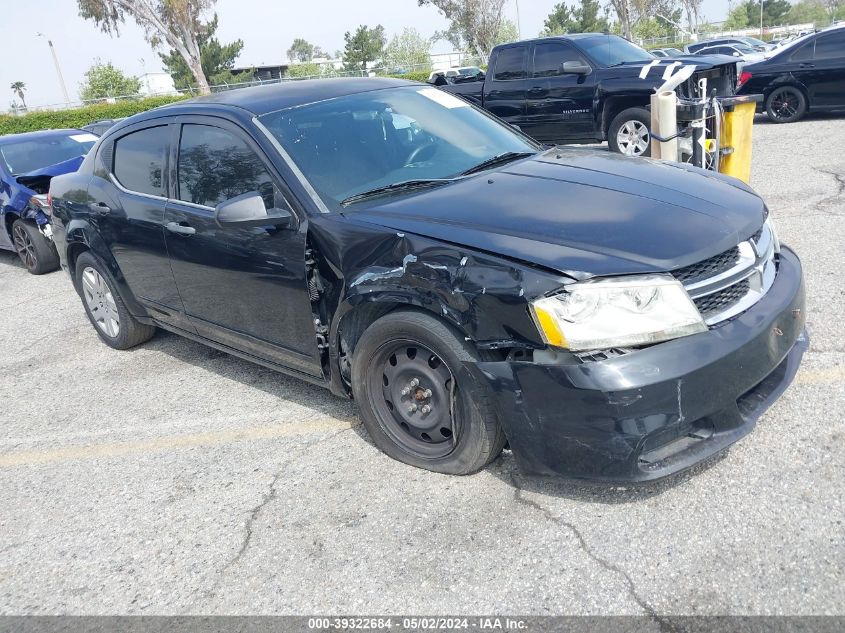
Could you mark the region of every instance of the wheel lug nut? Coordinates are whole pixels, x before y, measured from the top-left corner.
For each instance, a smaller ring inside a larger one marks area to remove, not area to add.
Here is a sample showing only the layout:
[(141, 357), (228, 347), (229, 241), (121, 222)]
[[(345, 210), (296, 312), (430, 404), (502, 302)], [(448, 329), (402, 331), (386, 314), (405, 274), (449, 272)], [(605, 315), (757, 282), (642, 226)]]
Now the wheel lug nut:
[(432, 394), (431, 390), (430, 389), (426, 389), (423, 393), (423, 396), (426, 398), (430, 398)]
[(421, 408), (421, 412), (424, 414), (426, 414), (430, 412), (431, 411), (431, 407), (429, 405), (425, 405)]
[(410, 387), (406, 387), (401, 390), (401, 395), (405, 396), (409, 395), (410, 391)]
[(419, 381), (417, 378), (413, 378), (410, 383), (410, 387), (415, 387), (419, 385)]
[(417, 409), (417, 405), (413, 404), (408, 407), (408, 412), (410, 413), (414, 413)]

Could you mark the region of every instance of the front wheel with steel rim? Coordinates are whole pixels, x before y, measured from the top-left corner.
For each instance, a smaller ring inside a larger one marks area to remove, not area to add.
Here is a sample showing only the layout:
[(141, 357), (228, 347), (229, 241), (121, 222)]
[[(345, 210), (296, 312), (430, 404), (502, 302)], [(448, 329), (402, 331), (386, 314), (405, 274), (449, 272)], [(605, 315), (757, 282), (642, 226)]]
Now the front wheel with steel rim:
[(786, 86), (775, 89), (766, 100), (766, 111), (769, 118), (776, 123), (787, 123), (794, 122), (803, 117), (807, 110), (807, 101), (805, 96), (801, 90), (791, 86)]
[(80, 254), (76, 262), (75, 275), (76, 287), (81, 297), (85, 311), (101, 340), (114, 349), (127, 349), (149, 340), (155, 332), (155, 327), (140, 322), (131, 315), (124, 303), (111, 276), (102, 262), (90, 252)]
[(650, 144), (651, 140), (649, 128), (650, 124), (650, 113), (647, 109), (635, 107), (624, 110), (613, 119), (608, 129), (608, 144), (611, 150), (628, 156), (647, 157), (651, 155), (651, 149)]
[(417, 311), (400, 310), (382, 317), (365, 331), (355, 348), (353, 356), (352, 387), (362, 420), (373, 440), (380, 449), (397, 460), (433, 471), (452, 474), (469, 474), (482, 468), (501, 452), (505, 439), (489, 397), (462, 369), (464, 363), (481, 360), (475, 350), (446, 324), (429, 315)]
[(56, 270), (59, 266), (58, 256), (54, 246), (39, 230), (35, 223), (21, 219), (16, 219), (12, 226), (12, 237), (15, 249), (28, 272), (35, 275), (39, 275)]

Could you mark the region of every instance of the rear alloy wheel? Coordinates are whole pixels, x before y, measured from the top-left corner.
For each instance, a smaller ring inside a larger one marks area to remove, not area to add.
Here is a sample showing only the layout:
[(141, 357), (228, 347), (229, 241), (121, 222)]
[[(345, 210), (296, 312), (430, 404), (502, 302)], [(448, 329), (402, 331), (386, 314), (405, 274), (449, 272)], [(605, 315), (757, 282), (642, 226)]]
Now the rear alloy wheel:
[(807, 101), (802, 91), (794, 87), (789, 86), (785, 86), (776, 89), (770, 94), (766, 102), (766, 111), (769, 118), (776, 123), (789, 123), (794, 122), (803, 117), (807, 110)]
[(42, 234), (34, 223), (19, 219), (12, 224), (12, 236), (15, 249), (27, 270), (32, 274), (39, 275), (54, 271), (59, 267), (59, 260), (54, 245)]
[(644, 108), (629, 108), (617, 115), (613, 120), (608, 130), (608, 143), (611, 150), (628, 156), (647, 157), (651, 155), (650, 148), (651, 137), (649, 129), (651, 116), (649, 111)]
[(155, 327), (140, 322), (131, 315), (116, 289), (116, 285), (100, 260), (88, 251), (80, 255), (76, 262), (75, 282), (86, 312), (100, 339), (112, 348), (125, 350), (149, 340), (155, 334)]
[(353, 393), (364, 425), (377, 446), (394, 459), (425, 469), (448, 474), (468, 474), (478, 471), (499, 455), (506, 441), (494, 409), (486, 394), (475, 388), (470, 378), (460, 379), (463, 363), (480, 361), (477, 352), (448, 326), (432, 316), (414, 311), (399, 310), (382, 317), (365, 330), (354, 351), (352, 373)]

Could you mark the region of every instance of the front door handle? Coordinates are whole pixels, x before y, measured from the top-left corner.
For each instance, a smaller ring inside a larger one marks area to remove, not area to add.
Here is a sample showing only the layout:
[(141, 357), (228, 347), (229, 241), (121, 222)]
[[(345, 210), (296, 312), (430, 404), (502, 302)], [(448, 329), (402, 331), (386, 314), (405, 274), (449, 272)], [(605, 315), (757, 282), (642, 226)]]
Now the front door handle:
[(170, 222), (166, 224), (167, 230), (174, 233), (187, 236), (196, 234), (196, 229), (190, 226), (185, 225), (174, 222)]
[(95, 213), (99, 215), (108, 215), (111, 211), (109, 206), (102, 202), (95, 203), (88, 204), (90, 210)]

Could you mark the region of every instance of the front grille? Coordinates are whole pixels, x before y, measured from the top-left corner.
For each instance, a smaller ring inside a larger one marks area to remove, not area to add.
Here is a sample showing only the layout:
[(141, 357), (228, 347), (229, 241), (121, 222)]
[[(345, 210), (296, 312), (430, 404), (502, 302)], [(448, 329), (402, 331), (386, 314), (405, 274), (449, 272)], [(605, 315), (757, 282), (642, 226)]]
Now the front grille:
[(688, 285), (720, 274), (734, 267), (739, 262), (740, 254), (738, 246), (730, 249), (710, 258), (683, 268), (677, 270), (673, 272), (674, 277), (684, 285)]
[(748, 279), (745, 279), (722, 290), (694, 299), (694, 303), (705, 320), (718, 313), (724, 312), (734, 306), (746, 296), (750, 290), (750, 283)]

